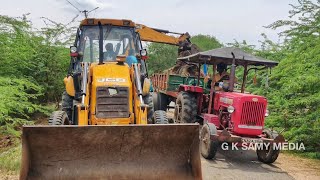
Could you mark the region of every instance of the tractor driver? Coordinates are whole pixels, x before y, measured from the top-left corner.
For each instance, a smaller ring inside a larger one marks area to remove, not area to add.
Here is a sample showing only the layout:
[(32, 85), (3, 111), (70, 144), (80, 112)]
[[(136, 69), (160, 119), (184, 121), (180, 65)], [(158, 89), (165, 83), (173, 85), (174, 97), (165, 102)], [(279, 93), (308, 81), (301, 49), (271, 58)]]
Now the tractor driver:
[[(229, 85), (230, 73), (227, 72), (227, 65), (223, 63), (220, 63), (217, 65), (217, 69), (218, 73), (214, 76), (216, 84), (215, 90), (224, 90), (226, 91), (228, 89)], [(235, 83), (237, 82), (237, 78), (235, 76)]]
[(115, 60), (116, 56), (116, 54), (113, 49), (113, 44), (111, 43), (107, 43), (105, 47), (106, 51), (105, 53), (104, 51), (104, 60), (109, 61)]

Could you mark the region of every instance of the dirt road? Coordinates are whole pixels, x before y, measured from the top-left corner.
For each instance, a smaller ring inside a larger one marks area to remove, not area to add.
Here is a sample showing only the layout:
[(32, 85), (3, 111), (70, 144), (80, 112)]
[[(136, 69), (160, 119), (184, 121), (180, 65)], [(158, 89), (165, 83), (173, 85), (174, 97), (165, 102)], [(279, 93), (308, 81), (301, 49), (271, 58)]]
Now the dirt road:
[(301, 180), (320, 180), (320, 161), (310, 159), (302, 158), (298, 156), (289, 154), (281, 153), (276, 162), (270, 165), (259, 162), (254, 151), (244, 151), (240, 150), (236, 151), (224, 151), (220, 149), (217, 154), (215, 159), (211, 160), (201, 159), (202, 163), (202, 167), (203, 177), (204, 180), (218, 179), (235, 179), (240, 180), (245, 179), (260, 180), (269, 179), (290, 180), (294, 179)]
[[(262, 163), (258, 160), (255, 151), (244, 151), (239, 149), (238, 151), (233, 151), (231, 150), (225, 151), (220, 148), (214, 160), (207, 160), (201, 157), (203, 179), (206, 180), (220, 180), (230, 179), (245, 180), (249, 179), (256, 180), (272, 179), (279, 180), (320, 180), (320, 160), (315, 160), (303, 158), (293, 155), (281, 153), (280, 154), (276, 162), (270, 165)], [(167, 116), (170, 118), (173, 118), (173, 110), (167, 112)], [(169, 105), (174, 106), (174, 103)]]
[(293, 179), (288, 173), (283, 171), (279, 166), (278, 168), (277, 163), (271, 165), (263, 164), (257, 160), (256, 153), (253, 151), (244, 151), (240, 150), (236, 151), (224, 151), (220, 149), (217, 154), (215, 159), (211, 160), (207, 160), (203, 158), (201, 159), (202, 163), (202, 167), (203, 177), (204, 180), (219, 179), (235, 179), (239, 180), (246, 179), (272, 179), (291, 180)]

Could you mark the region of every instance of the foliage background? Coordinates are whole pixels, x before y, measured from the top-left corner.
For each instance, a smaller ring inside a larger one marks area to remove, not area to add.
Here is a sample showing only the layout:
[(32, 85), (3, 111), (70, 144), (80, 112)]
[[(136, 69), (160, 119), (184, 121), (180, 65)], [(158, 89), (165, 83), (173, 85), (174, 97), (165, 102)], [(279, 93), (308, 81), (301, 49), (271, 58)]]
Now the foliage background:
[(63, 84), (62, 80), (66, 73), (69, 62), (68, 51), (65, 44), (70, 43), (69, 39), (64, 37), (71, 37), (68, 33), (72, 32), (72, 28), (46, 19), (43, 20), (47, 22), (47, 26), (41, 29), (33, 29), (31, 22), (29, 22), (26, 15), (16, 18), (0, 15), (0, 106), (0, 130), (1, 134), (10, 134), (19, 135), (18, 129), (23, 124), (29, 124), (33, 122), (29, 121), (36, 113), (49, 113), (46, 107), (47, 103), (58, 101), (63, 88)]

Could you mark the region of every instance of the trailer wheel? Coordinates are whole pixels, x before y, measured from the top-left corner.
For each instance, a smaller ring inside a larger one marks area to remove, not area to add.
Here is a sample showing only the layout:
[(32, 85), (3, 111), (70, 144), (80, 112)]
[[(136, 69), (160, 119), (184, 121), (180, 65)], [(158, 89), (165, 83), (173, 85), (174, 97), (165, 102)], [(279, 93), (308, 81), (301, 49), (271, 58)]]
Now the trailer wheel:
[(69, 119), (70, 120), (72, 120), (72, 113), (73, 101), (73, 97), (69, 95), (65, 90), (62, 95), (62, 111), (65, 111), (66, 112)]
[[(260, 150), (262, 149), (256, 150), (256, 151), (259, 162), (260, 161), (267, 164), (270, 164), (276, 161), (280, 152), (280, 150), (274, 150), (273, 148), (273, 144), (271, 143), (269, 147), (268, 145), (268, 148), (263, 147), (264, 149)], [(275, 139), (278, 135), (278, 133), (274, 131), (273, 132), (269, 130), (264, 130), (263, 133), (266, 134), (266, 137), (271, 139)]]
[(201, 155), (206, 159), (210, 159), (214, 158), (217, 152), (219, 146), (219, 142), (211, 140), (210, 137), (210, 131), (209, 126), (208, 124), (204, 124), (200, 132), (200, 145)]
[(154, 109), (153, 97), (152, 96), (150, 92), (148, 95), (147, 93), (147, 95), (143, 97), (144, 103), (148, 105), (147, 112), (147, 119), (149, 124), (152, 124), (153, 123)]
[(157, 110), (159, 111), (155, 111), (154, 114), (154, 120), (155, 124), (167, 124), (169, 123), (167, 117), (166, 112), (161, 110)]
[(51, 115), (48, 121), (48, 124), (51, 125), (69, 125), (70, 123), (66, 112), (64, 111), (54, 111)]
[(153, 99), (154, 107), (155, 112), (157, 110), (167, 111), (168, 99), (167, 95), (159, 92), (154, 92), (152, 95)]
[(197, 102), (195, 97), (193, 94), (185, 92), (180, 92), (176, 100), (174, 114), (174, 119), (176, 123), (192, 123), (196, 122), (197, 108)]

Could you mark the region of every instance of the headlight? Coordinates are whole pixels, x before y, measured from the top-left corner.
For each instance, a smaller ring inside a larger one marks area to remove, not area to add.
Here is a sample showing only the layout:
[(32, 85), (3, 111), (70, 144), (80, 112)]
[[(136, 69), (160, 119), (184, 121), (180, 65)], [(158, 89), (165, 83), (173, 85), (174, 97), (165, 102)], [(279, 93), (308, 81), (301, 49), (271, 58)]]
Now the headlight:
[(267, 109), (265, 113), (265, 117), (269, 116), (269, 110)]
[(227, 110), (230, 114), (234, 112), (235, 110), (236, 109), (232, 106), (229, 106), (227, 109)]
[(70, 47), (70, 52), (72, 53), (76, 53), (77, 51), (77, 47), (73, 46)]

